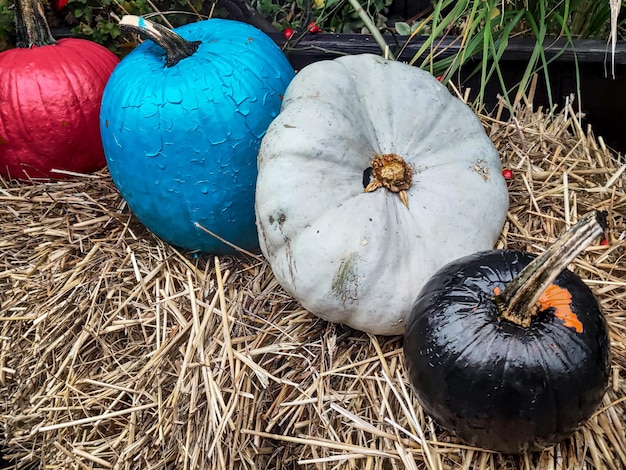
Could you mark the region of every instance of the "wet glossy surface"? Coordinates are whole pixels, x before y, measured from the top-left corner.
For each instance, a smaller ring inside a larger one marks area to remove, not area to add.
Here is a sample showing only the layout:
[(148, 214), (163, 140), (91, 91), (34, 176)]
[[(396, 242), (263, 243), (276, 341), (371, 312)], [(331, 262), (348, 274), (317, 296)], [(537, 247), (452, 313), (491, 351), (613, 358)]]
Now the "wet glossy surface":
[(421, 292), (409, 318), (405, 338), (405, 360), (419, 400), (426, 411), (442, 426), (453, 431), (470, 444), (510, 453), (545, 447), (566, 438), (576, 427), (589, 418), (601, 401), (608, 379), (610, 359), (607, 326), (597, 301), (584, 283), (568, 270), (562, 273), (554, 283), (572, 294), (571, 309), (584, 328), (581, 332), (554, 315), (553, 308), (541, 312), (527, 329), (500, 318), (493, 300), (494, 290), (500, 290), (534, 258), (530, 255), (514, 251), (490, 251), (466, 257), (444, 268), (430, 280)]

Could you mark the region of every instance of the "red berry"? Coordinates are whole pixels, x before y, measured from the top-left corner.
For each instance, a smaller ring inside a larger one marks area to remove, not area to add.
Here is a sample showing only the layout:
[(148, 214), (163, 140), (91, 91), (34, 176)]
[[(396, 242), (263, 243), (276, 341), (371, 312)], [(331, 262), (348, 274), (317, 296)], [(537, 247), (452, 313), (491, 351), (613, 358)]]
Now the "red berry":
[(286, 28), (283, 33), (285, 38), (288, 40), (294, 35), (294, 30), (291, 28)]
[(509, 169), (504, 169), (502, 172), (502, 176), (506, 179), (508, 180), (513, 179), (513, 172)]
[(436, 77), (437, 80), (441, 82), (443, 79), (443, 75), (440, 75)]
[(53, 8), (57, 11), (61, 11), (65, 6), (68, 2), (68, 0), (53, 0), (52, 3)]
[(607, 246), (609, 243), (607, 239), (605, 238), (604, 238), (600, 241), (600, 245), (603, 246)]
[(316, 22), (311, 22), (308, 26), (308, 31), (311, 33), (319, 33), (321, 30), (319, 26)]

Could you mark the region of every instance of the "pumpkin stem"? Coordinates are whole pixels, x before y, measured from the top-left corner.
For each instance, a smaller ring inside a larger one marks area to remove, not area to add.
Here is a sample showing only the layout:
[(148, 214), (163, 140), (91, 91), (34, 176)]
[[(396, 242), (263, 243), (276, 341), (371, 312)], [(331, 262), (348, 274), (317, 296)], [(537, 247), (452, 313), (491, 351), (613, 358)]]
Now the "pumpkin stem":
[(58, 44), (51, 34), (49, 26), (46, 20), (43, 8), (39, 0), (15, 0), (16, 9), (15, 7), (16, 42), (17, 48), (31, 48), (35, 46), (41, 46)]
[(392, 192), (397, 193), (404, 205), (408, 207), (408, 198), (406, 190), (410, 188), (412, 183), (413, 170), (402, 158), (396, 154), (385, 154), (381, 155), (375, 155), (371, 162), (371, 174), (370, 172), (371, 181), (365, 186), (365, 192), (372, 192), (379, 188), (383, 187)]
[(156, 23), (135, 15), (124, 15), (121, 19), (119, 24), (121, 31), (135, 33), (145, 39), (150, 39), (164, 49), (166, 53), (165, 63), (166, 67), (172, 67), (182, 60), (193, 55), (197, 50), (201, 41), (189, 41), (183, 38), (170, 29), (160, 24)]
[(502, 317), (521, 326), (528, 327), (539, 311), (539, 299), (546, 290), (564, 269), (607, 228), (607, 213), (602, 211), (593, 211), (586, 214), (568, 231), (564, 234), (551, 246), (529, 264), (493, 299), (498, 306)]

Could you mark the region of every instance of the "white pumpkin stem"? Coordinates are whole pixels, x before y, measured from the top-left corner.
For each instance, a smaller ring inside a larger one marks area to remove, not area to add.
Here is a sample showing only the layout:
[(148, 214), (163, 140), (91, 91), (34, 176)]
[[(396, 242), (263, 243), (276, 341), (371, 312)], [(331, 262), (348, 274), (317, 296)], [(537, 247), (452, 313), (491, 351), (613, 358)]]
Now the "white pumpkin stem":
[(401, 157), (395, 154), (385, 154), (381, 155), (375, 155), (371, 162), (371, 174), (372, 180), (365, 186), (365, 192), (372, 192), (379, 188), (383, 187), (390, 191), (398, 194), (404, 205), (408, 208), (408, 197), (406, 192), (412, 185), (413, 170)]
[(500, 308), (502, 317), (524, 327), (528, 327), (538, 312), (538, 304), (541, 296), (548, 287), (569, 264), (600, 235), (607, 229), (607, 212), (593, 211), (586, 214), (568, 231), (564, 234), (551, 246), (524, 268), (512, 281), (507, 284), (501, 293), (493, 299)]
[(165, 66), (170, 67), (174, 66), (183, 59), (189, 57), (195, 53), (200, 45), (200, 41), (189, 41), (183, 38), (170, 29), (164, 26), (136, 15), (124, 15), (119, 22), (120, 29), (124, 32), (129, 32), (137, 34), (145, 39), (150, 39), (164, 49), (166, 53)]
[(44, 11), (41, 3), (37, 0), (15, 0), (15, 20), (17, 40), (16, 44), (18, 48), (31, 48), (35, 46), (41, 46), (58, 44), (51, 34), (49, 26), (46, 20)]

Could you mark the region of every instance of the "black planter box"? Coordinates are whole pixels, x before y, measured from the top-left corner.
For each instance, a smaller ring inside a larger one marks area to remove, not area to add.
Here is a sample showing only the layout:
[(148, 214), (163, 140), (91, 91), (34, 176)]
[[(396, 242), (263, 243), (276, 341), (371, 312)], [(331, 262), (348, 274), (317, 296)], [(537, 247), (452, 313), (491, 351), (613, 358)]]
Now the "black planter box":
[[(586, 123), (590, 123), (596, 136), (601, 136), (608, 146), (621, 153), (626, 153), (626, 133), (622, 129), (626, 128), (626, 42), (618, 41), (615, 54), (615, 79), (611, 73), (611, 59), (610, 46), (605, 41), (591, 40), (574, 40), (572, 45), (568, 45), (564, 39), (545, 43), (544, 52), (549, 64), (548, 69), (550, 84), (549, 90), (542, 75), (538, 81), (533, 104), (547, 109), (551, 102), (561, 107), (572, 93), (581, 100), (573, 106), (576, 110), (580, 109), (584, 114)], [(381, 48), (370, 34), (308, 34), (298, 41), (286, 41), (282, 33), (270, 33), (271, 38), (283, 48), (293, 67), (297, 70), (313, 62), (337, 58), (342, 55), (366, 53), (381, 54)], [(510, 89), (520, 81), (536, 42), (532, 39), (512, 38), (501, 59), (500, 66), (506, 86)], [(462, 70), (458, 78), (459, 85), (474, 91), (470, 96), (475, 95), (480, 86), (480, 78), (472, 73), (477, 64), (470, 61)], [(483, 102), (488, 112), (498, 104), (498, 95), (502, 94), (501, 87), (496, 78), (487, 83)], [(410, 61), (423, 44), (423, 39), (415, 38), (404, 48), (397, 60)], [(439, 44), (440, 58), (453, 55), (460, 50), (455, 39), (446, 39)], [(406, 43), (407, 37), (385, 36), (385, 40), (394, 54)], [(54, 36), (58, 38), (71, 36), (69, 29), (52, 30)], [(580, 94), (577, 89), (577, 72), (580, 80)]]

